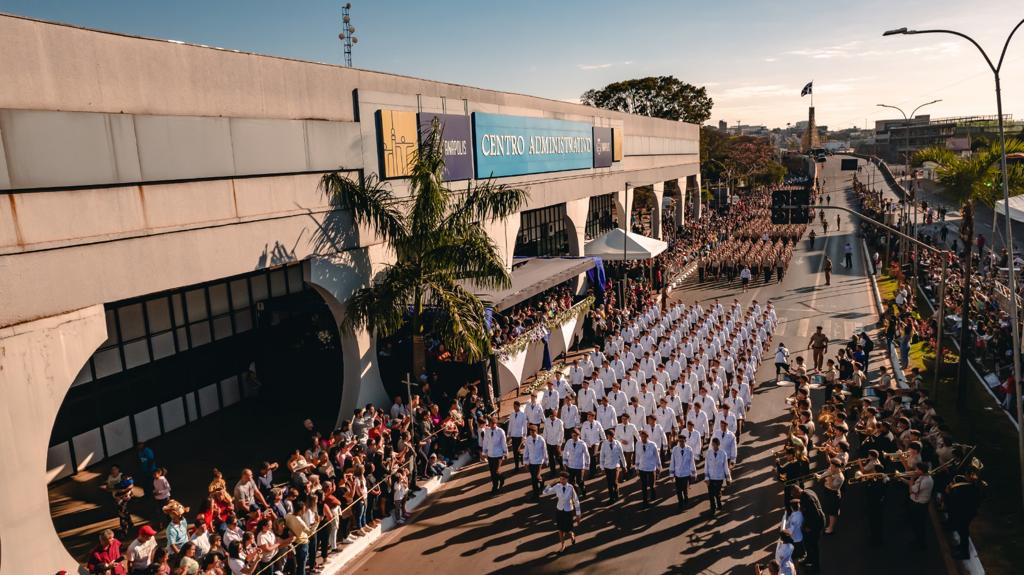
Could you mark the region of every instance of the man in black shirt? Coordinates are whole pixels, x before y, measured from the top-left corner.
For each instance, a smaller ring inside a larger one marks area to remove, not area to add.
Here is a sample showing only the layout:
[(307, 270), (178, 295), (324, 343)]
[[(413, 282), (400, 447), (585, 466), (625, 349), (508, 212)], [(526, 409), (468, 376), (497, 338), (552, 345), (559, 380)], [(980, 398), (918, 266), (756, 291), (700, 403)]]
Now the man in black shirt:
[(954, 558), (961, 560), (969, 559), (969, 527), (978, 510), (987, 484), (977, 476), (977, 470), (972, 468), (964, 475), (958, 476), (946, 487), (946, 506), (949, 516), (950, 527), (958, 534), (959, 542), (954, 552)]
[(820, 568), (819, 561), (819, 539), (826, 519), (818, 497), (812, 489), (803, 490), (800, 486), (795, 485), (790, 488), (791, 492), (786, 499), (796, 498), (800, 500), (800, 508), (804, 518), (803, 526), (804, 542), (806, 553), (804, 562), (807, 572), (814, 573), (818, 572)]

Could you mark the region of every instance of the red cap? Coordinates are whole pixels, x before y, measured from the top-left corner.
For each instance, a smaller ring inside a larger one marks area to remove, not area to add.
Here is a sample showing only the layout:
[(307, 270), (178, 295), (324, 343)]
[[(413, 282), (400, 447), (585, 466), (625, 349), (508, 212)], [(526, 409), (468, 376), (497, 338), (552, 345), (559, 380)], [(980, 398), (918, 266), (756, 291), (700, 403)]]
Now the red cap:
[(138, 532), (139, 536), (152, 536), (156, 535), (156, 531), (149, 525), (145, 525), (140, 528)]

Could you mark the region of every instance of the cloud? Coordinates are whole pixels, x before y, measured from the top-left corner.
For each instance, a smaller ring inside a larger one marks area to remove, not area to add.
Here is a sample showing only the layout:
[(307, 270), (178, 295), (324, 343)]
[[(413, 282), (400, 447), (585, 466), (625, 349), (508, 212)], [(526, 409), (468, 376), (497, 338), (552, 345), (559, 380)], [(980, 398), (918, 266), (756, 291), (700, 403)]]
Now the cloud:
[(603, 63), (601, 64), (577, 64), (578, 69), (587, 71), (591, 70), (595, 70), (611, 68), (615, 64), (611, 63)]
[(769, 84), (765, 85), (747, 85), (728, 88), (715, 95), (716, 99), (729, 100), (739, 100), (753, 98), (761, 98), (775, 96), (794, 94), (798, 94), (801, 88), (778, 84)]
[(859, 40), (854, 40), (830, 46), (800, 49), (785, 52), (785, 54), (792, 55), (801, 56), (818, 59), (847, 58), (851, 56), (853, 50), (857, 48), (863, 42)]
[(764, 57), (764, 62), (776, 62), (778, 59), (774, 57), (766, 57), (765, 59)]

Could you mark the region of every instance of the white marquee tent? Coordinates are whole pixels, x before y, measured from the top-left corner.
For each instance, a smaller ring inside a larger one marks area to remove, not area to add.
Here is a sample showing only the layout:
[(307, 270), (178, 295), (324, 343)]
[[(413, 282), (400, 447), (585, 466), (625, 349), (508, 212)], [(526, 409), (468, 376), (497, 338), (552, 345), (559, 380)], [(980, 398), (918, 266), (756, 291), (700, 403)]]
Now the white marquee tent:
[(616, 228), (591, 241), (585, 245), (585, 257), (599, 257), (606, 261), (637, 260), (643, 260), (652, 258), (665, 251), (668, 246), (666, 242), (631, 232), (627, 233), (620, 228)]

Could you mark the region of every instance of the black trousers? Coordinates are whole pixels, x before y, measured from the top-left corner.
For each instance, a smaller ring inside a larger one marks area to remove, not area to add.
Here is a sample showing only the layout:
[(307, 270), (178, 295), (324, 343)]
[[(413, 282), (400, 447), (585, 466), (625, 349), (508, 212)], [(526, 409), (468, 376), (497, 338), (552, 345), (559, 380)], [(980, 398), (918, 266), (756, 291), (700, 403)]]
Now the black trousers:
[(609, 502), (614, 503), (618, 498), (618, 486), (617, 482), (618, 474), (618, 468), (612, 469), (606, 469), (604, 470), (609, 496)]
[(543, 482), (540, 476), (542, 466), (539, 464), (529, 464), (527, 466), (530, 476), (531, 487), (535, 496), (539, 496), (543, 486)]
[(882, 500), (872, 500), (869, 495), (869, 499), (866, 506), (866, 511), (869, 535), (869, 544), (874, 545), (881, 545), (884, 541), (884, 504)]
[(714, 512), (722, 507), (721, 494), (723, 480), (709, 480), (708, 493), (711, 511)]
[(586, 497), (586, 487), (584, 479), (584, 470), (567, 467), (568, 477), (568, 482), (574, 486), (581, 497)]
[(969, 516), (950, 515), (950, 524), (952, 528), (957, 534), (959, 538), (959, 543), (955, 550), (957, 554), (965, 558), (969, 556), (969, 527), (973, 517)]
[(654, 481), (654, 471), (646, 471), (640, 470), (639, 474), (642, 492), (643, 501), (645, 504), (656, 497)]
[(687, 476), (688, 477), (675, 477), (675, 490), (678, 502), (681, 506), (684, 503), (688, 502), (688, 488), (691, 477)]
[(844, 256), (844, 262), (847, 269), (851, 269), (852, 267), (852, 254), (850, 253), (845, 253)]
[(523, 457), (520, 451), (521, 445), (522, 447), (523, 438), (519, 437), (511, 437), (511, 446), (514, 462), (514, 466), (515, 470), (518, 470), (523, 461)]
[(927, 504), (911, 502), (909, 511), (910, 515), (910, 520), (912, 531), (914, 535), (914, 541), (919, 547), (923, 548), (927, 545), (926, 531), (926, 527), (928, 516), (928, 508)]
[(488, 467), (492, 484), (492, 490), (496, 492), (499, 488), (500, 484), (503, 480), (499, 470), (502, 458), (498, 457), (488, 457), (487, 459)]
[(806, 555), (805, 563), (811, 565), (818, 566), (820, 553), (819, 548), (820, 528), (815, 528), (815, 529), (804, 531), (804, 537), (803, 544)]
[(592, 478), (595, 473), (597, 469), (600, 455), (599, 450), (599, 444), (595, 444), (589, 448), (590, 452), (590, 464), (589, 471)]
[(548, 463), (549, 469), (553, 474), (556, 470), (556, 468), (562, 467), (561, 458), (559, 452), (559, 446), (548, 444), (546, 445), (548, 456)]

